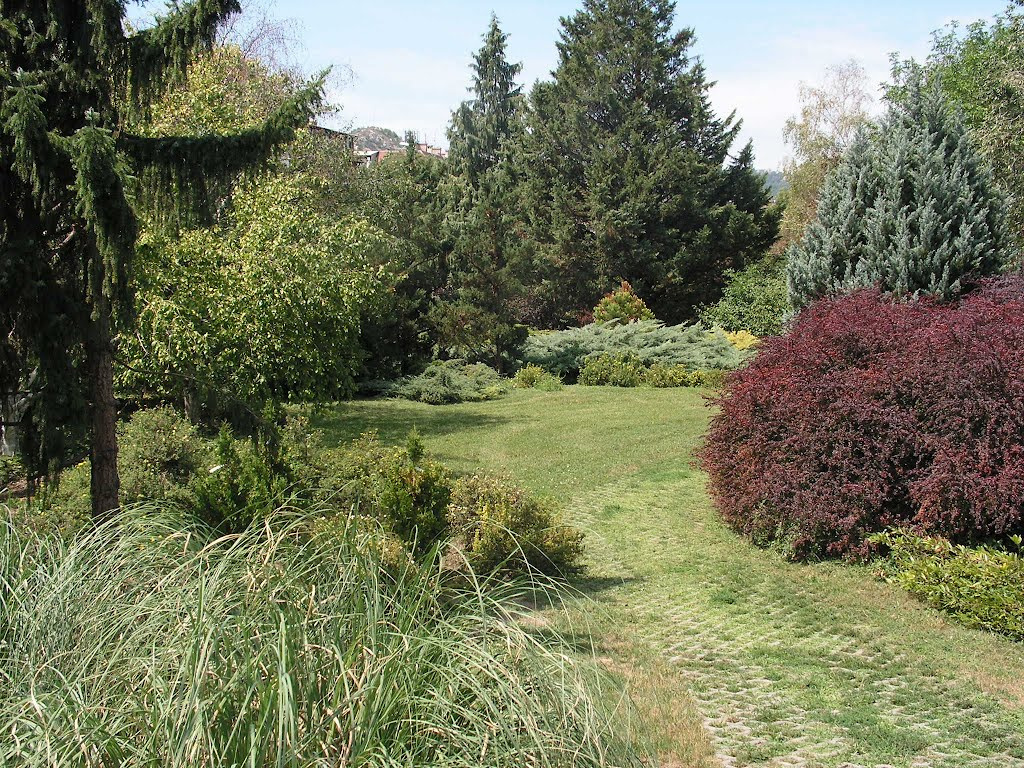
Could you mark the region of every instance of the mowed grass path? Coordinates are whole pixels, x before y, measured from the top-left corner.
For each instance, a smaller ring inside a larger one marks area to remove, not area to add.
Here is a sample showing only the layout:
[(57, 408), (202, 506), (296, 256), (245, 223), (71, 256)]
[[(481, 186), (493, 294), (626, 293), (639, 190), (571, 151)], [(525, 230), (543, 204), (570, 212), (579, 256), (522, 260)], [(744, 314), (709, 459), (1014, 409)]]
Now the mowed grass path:
[(625, 679), (647, 723), (640, 729), (670, 766), (893, 766), (945, 768), (1024, 767), (1024, 645), (956, 626), (899, 591), (875, 580), (868, 568), (832, 564), (798, 565), (750, 545), (720, 524), (693, 458), (711, 414), (699, 391), (570, 387), (555, 393), (520, 391), (495, 402), (438, 407), (400, 401), (372, 401), (343, 404), (322, 413), (316, 421), (338, 444), (372, 428), (387, 442), (402, 443), (412, 425), (420, 429), (430, 453), (462, 473), (483, 469), (508, 473), (530, 489), (557, 499), (568, 519), (588, 532), (589, 575), (581, 586), (597, 603), (584, 602), (571, 623), (548, 611), (549, 630), (568, 633), (585, 622), (604, 665)]

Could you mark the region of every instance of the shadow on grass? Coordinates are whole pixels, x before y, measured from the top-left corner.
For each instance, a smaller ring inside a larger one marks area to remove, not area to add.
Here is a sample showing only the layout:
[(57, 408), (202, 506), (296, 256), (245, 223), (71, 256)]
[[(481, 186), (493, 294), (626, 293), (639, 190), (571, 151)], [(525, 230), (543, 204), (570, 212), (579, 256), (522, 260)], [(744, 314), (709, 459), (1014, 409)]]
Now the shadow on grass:
[(405, 408), (395, 408), (395, 401), (385, 400), (356, 400), (328, 406), (310, 414), (311, 426), (323, 431), (329, 442), (340, 445), (350, 442), (366, 432), (376, 429), (382, 442), (386, 444), (403, 444), (410, 430), (414, 427), (424, 436), (437, 436), (472, 430), (490, 429), (507, 423), (509, 419), (498, 416), (486, 415), (450, 406), (433, 406), (413, 404)]

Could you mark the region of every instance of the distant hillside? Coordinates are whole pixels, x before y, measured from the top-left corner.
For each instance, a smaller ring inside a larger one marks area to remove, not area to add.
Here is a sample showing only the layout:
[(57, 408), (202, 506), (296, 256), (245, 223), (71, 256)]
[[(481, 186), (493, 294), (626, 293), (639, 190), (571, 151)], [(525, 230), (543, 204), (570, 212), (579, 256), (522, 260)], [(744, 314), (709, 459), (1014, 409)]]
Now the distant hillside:
[(359, 128), (353, 132), (355, 148), (371, 151), (386, 150), (395, 150), (403, 148), (403, 141), (395, 131), (385, 128), (370, 126)]
[(773, 170), (771, 171), (761, 171), (766, 183), (774, 198), (783, 190), (788, 189), (789, 185), (781, 171)]

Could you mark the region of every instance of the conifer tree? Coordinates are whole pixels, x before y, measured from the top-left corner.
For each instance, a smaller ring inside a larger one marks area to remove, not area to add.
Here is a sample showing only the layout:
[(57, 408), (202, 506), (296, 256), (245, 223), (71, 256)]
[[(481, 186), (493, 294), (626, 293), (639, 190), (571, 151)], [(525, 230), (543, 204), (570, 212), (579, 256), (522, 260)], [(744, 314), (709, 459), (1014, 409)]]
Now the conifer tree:
[(508, 351), (526, 336), (515, 317), (516, 302), (523, 292), (521, 278), (530, 248), (522, 236), (516, 197), (519, 187), (516, 152), (523, 133), (521, 88), (515, 82), (522, 66), (508, 62), (506, 55), (507, 36), (501, 29), (493, 14), (482, 48), (474, 55), (472, 99), (464, 102), (454, 114), (450, 131), (451, 205), (449, 221), (455, 245), (449, 261), (448, 299), (435, 306), (432, 314), (442, 345), (476, 358), (485, 359), (500, 371)]
[(719, 298), (726, 268), (738, 269), (764, 253), (777, 237), (780, 212), (773, 207), (761, 177), (754, 171), (752, 148), (729, 155), (740, 125), (732, 117), (717, 119), (709, 103), (709, 87), (702, 64), (691, 56), (693, 30), (673, 31), (675, 4), (666, 0), (585, 0), (581, 11), (563, 20), (555, 80), (538, 84), (533, 92), (526, 162), (530, 178), (534, 229), (550, 260), (558, 298), (572, 310), (592, 307), (596, 298), (623, 279), (630, 282), (659, 318), (673, 323), (693, 318), (697, 305)]
[(114, 332), (130, 311), (129, 290), (137, 227), (134, 200), (142, 197), (159, 209), (166, 221), (198, 220), (214, 190), (227, 188), (238, 172), (264, 160), (308, 120), (320, 96), (322, 77), (289, 99), (264, 125), (238, 134), (166, 137), (133, 135), (128, 128), (166, 88), (181, 82), (194, 55), (211, 47), (218, 24), (239, 8), (237, 0), (200, 0), (174, 5), (150, 27), (133, 33), (126, 32), (124, 0), (1, 0), (0, 7), (0, 298), (1, 390), (28, 389), (32, 399), (26, 457), (38, 473), (63, 458), (79, 437), (87, 433), (92, 467), (93, 515), (100, 519), (118, 506), (116, 407), (113, 386)]
[(791, 305), (799, 309), (818, 298), (876, 284), (897, 295), (931, 294), (950, 299), (961, 291), (964, 279), (998, 273), (1008, 258), (1010, 245), (1005, 224), (1005, 206), (994, 186), (990, 170), (971, 144), (960, 115), (947, 106), (939, 84), (924, 85), (920, 72), (911, 72), (877, 131), (862, 131), (823, 188), (816, 217), (802, 238), (788, 253), (787, 280)]

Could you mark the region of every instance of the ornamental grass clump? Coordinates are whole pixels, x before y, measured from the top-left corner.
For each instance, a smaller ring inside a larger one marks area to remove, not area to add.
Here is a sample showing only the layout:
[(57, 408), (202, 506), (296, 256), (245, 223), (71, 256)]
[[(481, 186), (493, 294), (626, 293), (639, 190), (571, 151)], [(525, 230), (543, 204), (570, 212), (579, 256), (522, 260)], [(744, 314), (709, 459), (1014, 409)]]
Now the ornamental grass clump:
[(0, 525), (0, 766), (101, 766), (181, 768), (196, 766), (566, 766), (640, 765), (638, 757), (610, 735), (610, 713), (599, 708), (601, 682), (563, 653), (538, 643), (509, 610), (518, 592), (458, 582), (458, 591), (448, 587), (437, 558), (392, 569), (380, 567), (372, 529), (318, 525), (315, 519), (279, 513), (236, 535), (219, 537), (157, 507), (138, 507), (68, 542)]
[(779, 543), (797, 557), (832, 556), (860, 557), (866, 554), (865, 536), (901, 525), (962, 543), (1024, 532), (1024, 276), (989, 280), (956, 304), (926, 300), (898, 302), (871, 289), (813, 304), (799, 315), (787, 336), (763, 339), (750, 365), (730, 375), (701, 457), (716, 501), (728, 523), (761, 544)]

